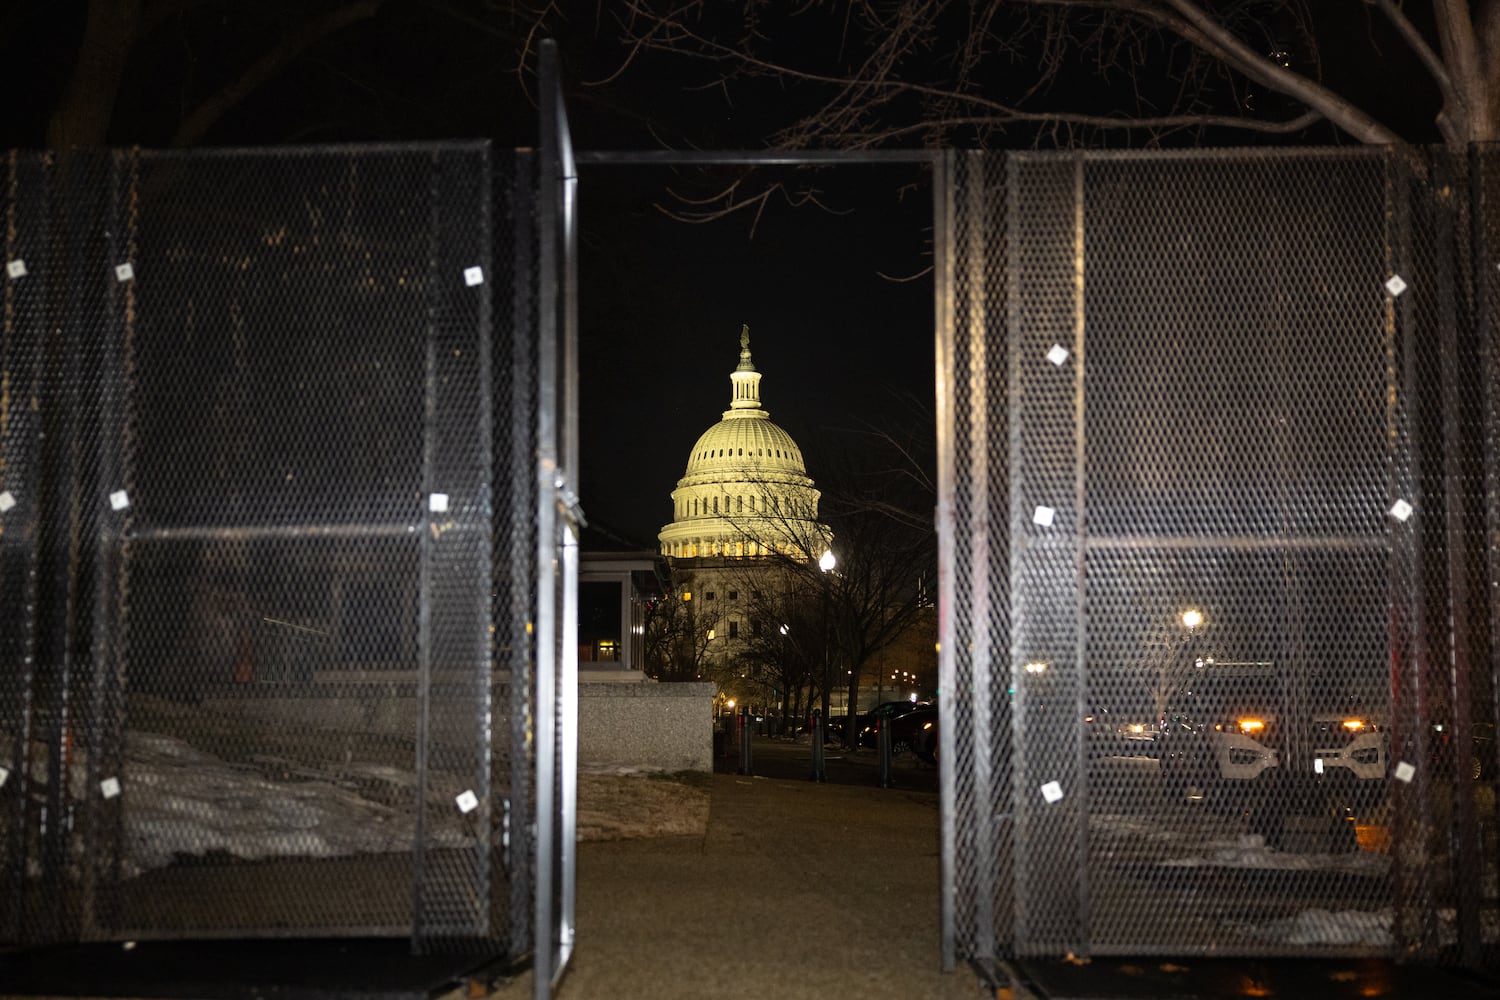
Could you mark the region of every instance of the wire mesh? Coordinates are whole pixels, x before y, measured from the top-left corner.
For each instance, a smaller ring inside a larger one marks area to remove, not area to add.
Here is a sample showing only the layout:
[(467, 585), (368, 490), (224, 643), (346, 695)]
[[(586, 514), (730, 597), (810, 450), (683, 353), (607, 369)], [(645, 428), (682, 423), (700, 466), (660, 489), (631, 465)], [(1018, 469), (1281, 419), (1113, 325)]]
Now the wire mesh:
[(514, 803), (523, 816), (532, 760), (510, 712), (526, 710), (532, 450), (518, 437), (533, 421), (527, 344), (535, 298), (514, 203), (534, 196), (509, 163), (481, 143), (421, 146), (9, 155), (6, 209), (6, 276), (3, 354), (5, 385), (0, 510), (0, 580), (5, 587), (0, 715), (0, 836), (4, 865), (0, 939), (10, 942), (161, 937), (410, 935), (420, 948), (508, 943), (527, 876), (508, 839)]
[[(1495, 862), (1496, 513), (1493, 151), (1304, 150), (970, 157), (955, 174), (953, 204), (982, 189), (980, 206), (954, 222), (988, 231), (954, 238), (950, 439), (954, 652), (941, 683), (955, 718), (954, 777), (944, 814), (954, 826), (950, 933), (964, 957), (1079, 954), (1412, 955), (1472, 965), (1493, 964), (1500, 938)], [(969, 651), (995, 647), (987, 667)], [(974, 758), (993, 739), (995, 760)]]

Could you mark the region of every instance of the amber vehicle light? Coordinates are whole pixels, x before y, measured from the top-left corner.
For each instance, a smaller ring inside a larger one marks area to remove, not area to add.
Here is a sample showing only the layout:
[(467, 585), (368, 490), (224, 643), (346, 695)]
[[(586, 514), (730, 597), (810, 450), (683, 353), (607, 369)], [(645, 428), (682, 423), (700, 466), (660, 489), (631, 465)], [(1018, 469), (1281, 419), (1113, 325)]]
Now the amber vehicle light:
[(1238, 723), (1241, 732), (1247, 734), (1257, 733), (1263, 731), (1265, 727), (1264, 721), (1257, 719), (1241, 719)]

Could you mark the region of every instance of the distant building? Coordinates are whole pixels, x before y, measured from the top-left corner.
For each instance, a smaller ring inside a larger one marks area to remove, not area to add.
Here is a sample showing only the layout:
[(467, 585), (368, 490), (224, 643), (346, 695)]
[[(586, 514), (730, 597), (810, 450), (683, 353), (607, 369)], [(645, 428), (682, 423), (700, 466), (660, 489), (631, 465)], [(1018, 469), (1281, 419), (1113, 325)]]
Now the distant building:
[(747, 326), (741, 330), (739, 362), (731, 374), (731, 407), (697, 439), (689, 454), (685, 473), (671, 494), (674, 519), (659, 531), (660, 551), (671, 567), (673, 599), (689, 605), (712, 647), (701, 652), (703, 662), (728, 663), (743, 649), (750, 629), (777, 624), (756, 621), (758, 591), (785, 587), (788, 559), (809, 563), (818, 560), (833, 542), (829, 528), (817, 520), (820, 494), (805, 468), (801, 449), (787, 432), (771, 420), (760, 399), (761, 374), (753, 364)]

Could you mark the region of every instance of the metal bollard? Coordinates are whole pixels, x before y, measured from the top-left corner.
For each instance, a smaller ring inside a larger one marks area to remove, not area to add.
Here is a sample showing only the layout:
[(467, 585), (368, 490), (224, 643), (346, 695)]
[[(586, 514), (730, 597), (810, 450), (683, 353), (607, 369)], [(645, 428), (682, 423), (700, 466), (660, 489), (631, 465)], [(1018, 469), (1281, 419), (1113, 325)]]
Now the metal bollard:
[(892, 752), (890, 734), (889, 719), (882, 719), (878, 725), (877, 744), (879, 763), (879, 788), (890, 788), (892, 784), (891, 776), (892, 764)]
[(823, 729), (821, 710), (814, 710), (812, 717), (811, 733), (812, 739), (812, 765), (809, 780), (820, 782), (826, 782), (826, 770), (824, 760)]
[(739, 719), (739, 766), (738, 773), (747, 776), (752, 774), (752, 752), (751, 743), (752, 739), (751, 720), (746, 709), (742, 709)]

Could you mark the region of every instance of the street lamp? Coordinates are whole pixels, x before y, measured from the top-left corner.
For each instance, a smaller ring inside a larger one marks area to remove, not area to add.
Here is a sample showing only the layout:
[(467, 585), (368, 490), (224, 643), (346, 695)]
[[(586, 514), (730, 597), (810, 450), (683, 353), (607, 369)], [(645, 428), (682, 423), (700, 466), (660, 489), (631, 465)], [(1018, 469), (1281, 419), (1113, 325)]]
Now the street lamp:
[(1188, 609), (1183, 612), (1181, 616), (1182, 625), (1191, 631), (1203, 623), (1203, 615), (1198, 609)]
[[(831, 702), (831, 693), (829, 689), (831, 681), (830, 644), (830, 597), (829, 588), (826, 582), (822, 588), (823, 664), (821, 681), (823, 710), (825, 722)], [(826, 549), (818, 561), (818, 567), (825, 576), (835, 567), (836, 560), (830, 549)], [(846, 726), (846, 737), (850, 728)]]

